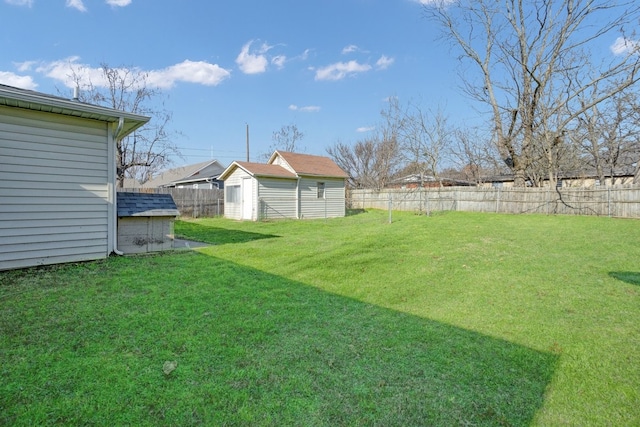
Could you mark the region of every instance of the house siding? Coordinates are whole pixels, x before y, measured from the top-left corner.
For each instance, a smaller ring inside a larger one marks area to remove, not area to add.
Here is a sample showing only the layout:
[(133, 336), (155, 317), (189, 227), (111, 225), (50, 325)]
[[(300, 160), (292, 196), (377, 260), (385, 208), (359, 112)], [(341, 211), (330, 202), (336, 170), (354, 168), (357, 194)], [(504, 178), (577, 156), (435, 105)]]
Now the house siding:
[(280, 155), (277, 155), (274, 160), (272, 164), (280, 166), (293, 173), (297, 173), (296, 172)]
[(292, 179), (260, 178), (258, 187), (259, 219), (268, 219), (297, 218), (297, 207), (296, 188), (297, 180)]
[[(303, 219), (345, 217), (345, 192), (344, 179), (339, 179), (324, 177), (305, 177), (300, 180), (300, 202), (301, 208), (300, 217)], [(319, 198), (317, 193), (319, 181), (325, 183), (325, 198)]]
[(109, 208), (108, 159), (108, 124), (101, 122), (0, 106), (0, 270), (55, 263), (80, 261), (103, 258), (108, 255)]

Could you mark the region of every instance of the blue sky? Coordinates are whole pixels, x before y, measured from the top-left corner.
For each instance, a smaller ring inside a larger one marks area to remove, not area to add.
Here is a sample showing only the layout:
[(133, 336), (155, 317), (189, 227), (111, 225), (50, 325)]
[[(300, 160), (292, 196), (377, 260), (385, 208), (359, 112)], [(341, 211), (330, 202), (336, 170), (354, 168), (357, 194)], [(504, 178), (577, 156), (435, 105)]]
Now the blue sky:
[(428, 108), (443, 108), (454, 124), (478, 120), (477, 114), (457, 88), (457, 60), (447, 44), (437, 40), (438, 29), (423, 17), (421, 0), (53, 0), (0, 0), (2, 23), (0, 34), (0, 83), (56, 94), (65, 93), (71, 98), (70, 66), (97, 71), (101, 63), (138, 68), (149, 73), (150, 82), (159, 86), (167, 97), (165, 107), (173, 113), (172, 129), (182, 133), (175, 141), (185, 158), (175, 160), (176, 164), (193, 163), (215, 158), (225, 164), (246, 158), (245, 145), (246, 123), (250, 126), (251, 160), (256, 162), (272, 143), (272, 133), (289, 124), (295, 124), (305, 135), (300, 145), (307, 153), (324, 155), (327, 147), (339, 141), (349, 143), (366, 137), (368, 130), (380, 122), (380, 112), (390, 96), (398, 97), (401, 103), (417, 100)]

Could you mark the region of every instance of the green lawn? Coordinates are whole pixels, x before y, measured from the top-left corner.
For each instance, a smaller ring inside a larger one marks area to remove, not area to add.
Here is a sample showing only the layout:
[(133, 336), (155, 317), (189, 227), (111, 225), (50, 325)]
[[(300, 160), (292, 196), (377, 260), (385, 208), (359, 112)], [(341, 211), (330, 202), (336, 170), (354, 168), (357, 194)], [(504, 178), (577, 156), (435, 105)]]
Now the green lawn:
[(308, 426), (526, 425), (625, 426), (640, 425), (640, 221), (590, 217), (518, 216), (449, 213), (428, 217), (395, 211), (391, 225), (386, 212), (371, 211), (334, 220), (245, 223), (212, 218), (176, 224), (176, 234), (212, 243), (211, 247), (152, 256), (118, 257), (99, 262), (0, 273), (0, 425), (291, 425)]

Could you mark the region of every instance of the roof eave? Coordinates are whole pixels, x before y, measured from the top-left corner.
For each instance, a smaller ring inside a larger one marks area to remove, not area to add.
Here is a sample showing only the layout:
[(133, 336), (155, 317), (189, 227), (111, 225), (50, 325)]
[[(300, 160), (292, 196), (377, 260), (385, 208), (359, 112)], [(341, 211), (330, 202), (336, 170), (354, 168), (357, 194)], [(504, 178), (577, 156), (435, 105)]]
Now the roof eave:
[(117, 123), (121, 118), (124, 119), (124, 124), (120, 136), (124, 137), (147, 123), (151, 117), (126, 112), (113, 109), (66, 99), (49, 96), (35, 92), (29, 91), (4, 86), (0, 88), (0, 105), (69, 116), (74, 117), (97, 120), (110, 123)]

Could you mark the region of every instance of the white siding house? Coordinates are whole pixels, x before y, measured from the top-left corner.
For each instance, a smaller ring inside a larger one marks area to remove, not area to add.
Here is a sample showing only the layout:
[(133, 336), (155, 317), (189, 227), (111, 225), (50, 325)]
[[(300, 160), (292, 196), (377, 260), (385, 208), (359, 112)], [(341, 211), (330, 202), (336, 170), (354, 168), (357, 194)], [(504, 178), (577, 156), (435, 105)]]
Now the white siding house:
[(241, 220), (255, 220), (289, 218), (323, 218), (340, 217), (345, 215), (345, 182), (347, 175), (330, 159), (326, 157), (286, 152), (276, 151), (266, 164), (234, 161), (219, 177), (225, 182), (225, 217)]
[(117, 249), (115, 187), (115, 140), (122, 138), (147, 122), (150, 118), (7, 86), (0, 84), (0, 270), (56, 263), (80, 261), (104, 258)]
[(143, 188), (186, 188), (211, 189), (222, 188), (222, 182), (218, 180), (219, 175), (224, 171), (224, 167), (218, 160), (211, 160), (209, 161), (172, 168), (157, 175), (142, 185)]

